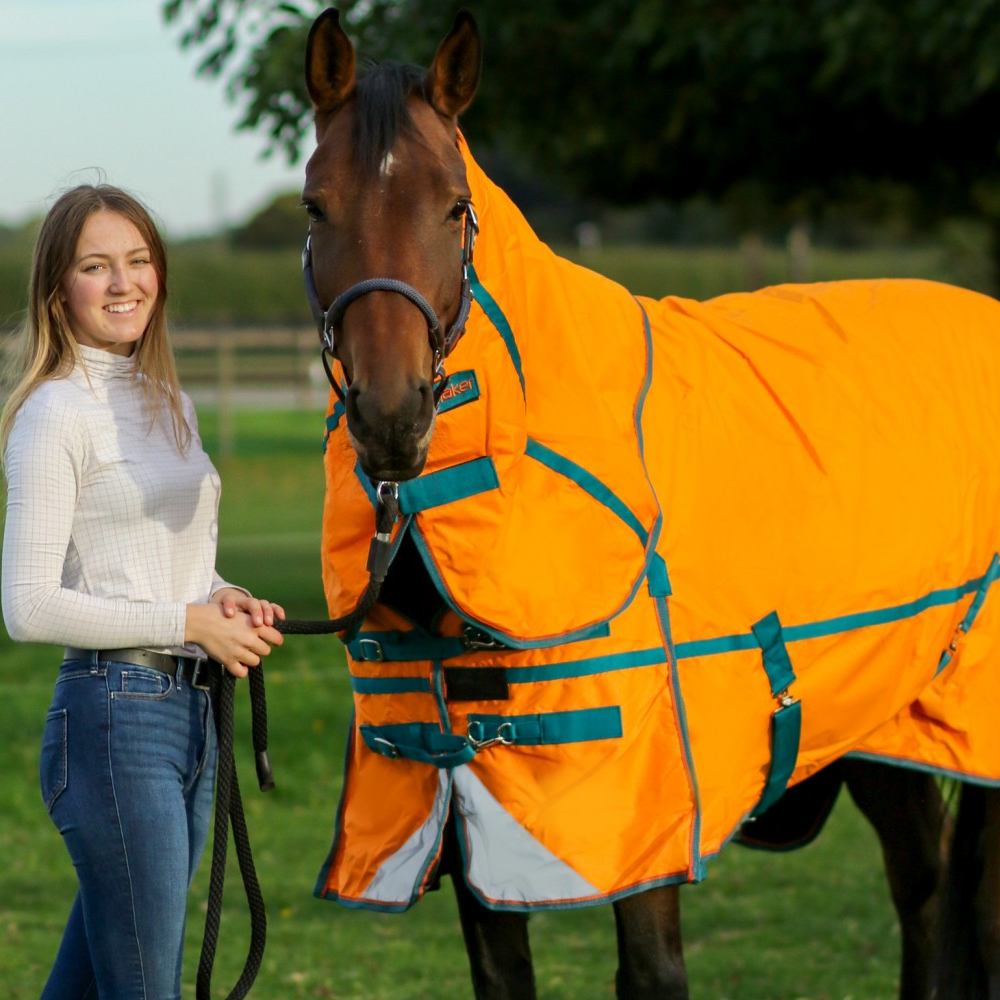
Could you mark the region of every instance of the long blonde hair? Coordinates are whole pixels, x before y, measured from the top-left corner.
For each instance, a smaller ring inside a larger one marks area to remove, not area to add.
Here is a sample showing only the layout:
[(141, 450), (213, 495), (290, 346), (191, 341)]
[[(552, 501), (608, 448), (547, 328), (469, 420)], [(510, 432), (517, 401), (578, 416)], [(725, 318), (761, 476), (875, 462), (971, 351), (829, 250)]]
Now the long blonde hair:
[(167, 292), (167, 266), (165, 246), (148, 210), (133, 196), (113, 185), (78, 185), (60, 196), (46, 215), (35, 243), (30, 279), (28, 309), (4, 383), (12, 386), (0, 417), (0, 456), (5, 450), (15, 416), (31, 392), (43, 381), (67, 376), (80, 357), (60, 293), (68, 270), (74, 261), (79, 237), (90, 215), (103, 209), (122, 216), (136, 227), (147, 244), (160, 287), (147, 327), (135, 348), (136, 369), (141, 379), (150, 418), (154, 422), (164, 403), (169, 411), (178, 448), (183, 452), (190, 444), (191, 432), (183, 413), (179, 383), (168, 337), (165, 307)]

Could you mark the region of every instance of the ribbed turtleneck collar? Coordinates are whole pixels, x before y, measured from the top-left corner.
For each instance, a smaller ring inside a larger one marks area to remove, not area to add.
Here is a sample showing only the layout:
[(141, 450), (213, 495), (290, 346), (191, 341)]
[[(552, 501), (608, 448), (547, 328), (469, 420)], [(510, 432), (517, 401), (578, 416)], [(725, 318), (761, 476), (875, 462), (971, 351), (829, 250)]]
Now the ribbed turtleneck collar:
[(83, 367), (90, 379), (99, 381), (124, 380), (130, 380), (134, 378), (136, 373), (136, 361), (135, 352), (130, 356), (126, 357), (104, 350), (84, 345), (77, 345)]

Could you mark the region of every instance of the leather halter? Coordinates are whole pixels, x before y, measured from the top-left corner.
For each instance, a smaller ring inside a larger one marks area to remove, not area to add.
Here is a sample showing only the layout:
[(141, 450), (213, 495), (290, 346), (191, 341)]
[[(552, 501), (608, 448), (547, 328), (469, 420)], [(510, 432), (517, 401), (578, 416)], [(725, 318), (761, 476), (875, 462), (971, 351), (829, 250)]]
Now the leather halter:
[(478, 218), (470, 201), (464, 203), (464, 222), (462, 256), (461, 298), (458, 313), (447, 331), (443, 331), (441, 323), (433, 308), (422, 294), (406, 282), (394, 278), (378, 277), (364, 279), (351, 286), (335, 298), (329, 308), (324, 310), (316, 289), (313, 273), (311, 249), (311, 235), (308, 234), (302, 254), (302, 267), (306, 293), (310, 309), (317, 324), (321, 342), (321, 358), (330, 384), (341, 401), (346, 404), (343, 390), (331, 371), (329, 358), (337, 358), (336, 333), (349, 306), (358, 299), (372, 291), (387, 291), (402, 295), (416, 306), (424, 316), (433, 353), (433, 365), (436, 403), (445, 385), (443, 361), (450, 353), (464, 331), (471, 305), (471, 290), (470, 267), (472, 263), (475, 240), (479, 230)]

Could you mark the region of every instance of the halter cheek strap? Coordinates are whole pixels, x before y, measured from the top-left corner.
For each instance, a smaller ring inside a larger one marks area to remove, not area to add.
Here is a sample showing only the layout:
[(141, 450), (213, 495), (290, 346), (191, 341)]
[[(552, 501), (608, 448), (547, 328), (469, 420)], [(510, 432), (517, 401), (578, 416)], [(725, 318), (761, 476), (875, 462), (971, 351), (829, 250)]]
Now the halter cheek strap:
[(471, 307), (471, 284), (469, 270), (472, 263), (475, 240), (479, 230), (478, 218), (470, 201), (464, 205), (461, 293), (459, 310), (451, 326), (444, 332), (435, 311), (423, 295), (409, 284), (398, 279), (377, 277), (362, 280), (341, 293), (325, 311), (322, 306), (316, 289), (311, 259), (311, 236), (307, 236), (302, 255), (302, 265), (305, 288), (310, 309), (317, 323), (321, 341), (321, 358), (329, 381), (341, 401), (345, 402), (343, 390), (331, 371), (330, 358), (336, 358), (336, 333), (349, 306), (356, 300), (373, 291), (385, 291), (400, 294), (414, 304), (424, 316), (434, 357), (433, 364), (435, 380), (435, 404), (439, 399), (445, 385), (442, 362), (451, 352), (463, 333)]

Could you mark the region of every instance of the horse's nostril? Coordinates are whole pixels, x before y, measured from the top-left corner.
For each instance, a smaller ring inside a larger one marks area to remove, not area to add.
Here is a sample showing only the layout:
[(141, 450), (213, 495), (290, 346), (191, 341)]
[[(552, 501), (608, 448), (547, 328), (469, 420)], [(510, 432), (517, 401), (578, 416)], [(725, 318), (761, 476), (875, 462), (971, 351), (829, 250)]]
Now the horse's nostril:
[(345, 410), (349, 421), (355, 424), (363, 420), (360, 403), (361, 392), (357, 387), (352, 385), (347, 391), (345, 401)]

